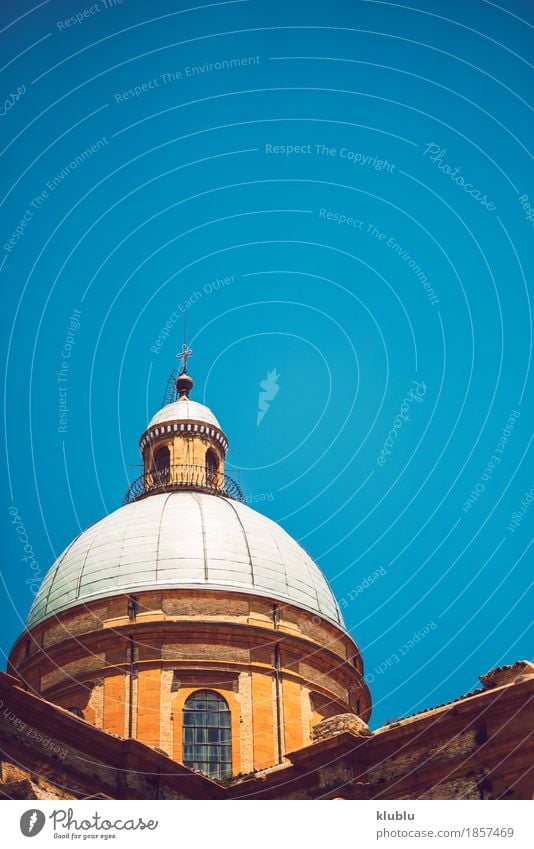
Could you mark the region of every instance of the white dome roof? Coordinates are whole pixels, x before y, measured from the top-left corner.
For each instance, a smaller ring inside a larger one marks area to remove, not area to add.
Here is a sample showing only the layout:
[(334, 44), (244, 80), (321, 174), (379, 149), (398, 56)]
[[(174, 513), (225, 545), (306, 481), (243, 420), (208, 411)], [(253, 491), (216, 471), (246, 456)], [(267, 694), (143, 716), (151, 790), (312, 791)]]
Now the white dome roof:
[(189, 400), (186, 396), (176, 401), (167, 405), (158, 411), (149, 423), (148, 428), (164, 423), (176, 421), (196, 421), (206, 423), (216, 427), (221, 430), (221, 427), (217, 419), (209, 408), (194, 401)]
[(46, 576), (35, 598), (27, 622), (29, 628), (52, 615), (93, 600), (136, 591), (169, 588), (200, 588), (256, 594), (307, 609), (343, 628), (343, 623), (339, 608), (325, 577), (303, 548), (276, 523), (242, 503), (210, 494), (178, 491), (153, 495), (124, 506), (82, 532), (56, 561)]

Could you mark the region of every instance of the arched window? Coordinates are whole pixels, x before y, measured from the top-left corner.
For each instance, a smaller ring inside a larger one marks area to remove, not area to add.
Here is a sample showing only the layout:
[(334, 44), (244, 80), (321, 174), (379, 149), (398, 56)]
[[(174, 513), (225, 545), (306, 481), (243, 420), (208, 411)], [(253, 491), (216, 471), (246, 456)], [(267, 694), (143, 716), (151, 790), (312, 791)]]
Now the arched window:
[(212, 485), (216, 483), (216, 475), (218, 467), (218, 461), (216, 455), (212, 449), (208, 449), (206, 453), (205, 459), (206, 473), (206, 478), (208, 485)]
[(190, 695), (185, 703), (183, 711), (183, 762), (185, 766), (203, 773), (212, 778), (222, 778), (231, 774), (231, 714), (227, 703), (224, 698), (214, 691), (200, 690)]
[(153, 468), (157, 475), (158, 483), (164, 483), (169, 480), (170, 472), (170, 453), (168, 447), (164, 446), (157, 449), (153, 458)]

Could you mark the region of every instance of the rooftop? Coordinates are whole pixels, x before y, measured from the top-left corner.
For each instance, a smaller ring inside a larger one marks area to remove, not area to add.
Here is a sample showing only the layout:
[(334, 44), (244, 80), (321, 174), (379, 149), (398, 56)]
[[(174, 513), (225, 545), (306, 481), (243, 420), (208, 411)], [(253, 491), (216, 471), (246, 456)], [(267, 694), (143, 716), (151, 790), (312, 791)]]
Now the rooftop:
[(75, 606), (95, 600), (136, 591), (169, 588), (215, 589), (259, 595), (308, 610), (339, 627), (344, 627), (339, 608), (324, 575), (304, 549), (275, 522), (240, 502), (218, 495), (179, 490), (169, 493), (158, 493), (126, 505), (94, 524), (78, 536), (56, 561), (45, 577), (32, 605), (27, 624), (28, 629), (47, 618)]
[(168, 404), (159, 410), (149, 422), (148, 428), (165, 423), (177, 421), (194, 421), (209, 424), (221, 430), (221, 427), (216, 417), (208, 407), (183, 396), (175, 402)]

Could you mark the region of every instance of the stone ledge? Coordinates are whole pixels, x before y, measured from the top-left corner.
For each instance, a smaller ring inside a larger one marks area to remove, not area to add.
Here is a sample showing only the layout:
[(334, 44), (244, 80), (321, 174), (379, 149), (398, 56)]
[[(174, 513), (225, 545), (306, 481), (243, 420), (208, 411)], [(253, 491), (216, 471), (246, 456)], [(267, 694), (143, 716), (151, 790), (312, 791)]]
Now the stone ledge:
[(323, 720), (313, 727), (312, 734), (313, 743), (343, 733), (349, 733), (355, 736), (366, 737), (373, 736), (367, 725), (361, 718), (354, 714), (348, 713), (344, 713)]
[(524, 661), (517, 661), (513, 664), (492, 669), (486, 674), (479, 677), (485, 691), (486, 690), (521, 682), (534, 675), (534, 664)]
[(42, 798), (37, 791), (37, 785), (29, 779), (22, 779), (17, 781), (5, 782), (0, 785), (0, 799), (11, 800), (18, 800), (37, 799)]

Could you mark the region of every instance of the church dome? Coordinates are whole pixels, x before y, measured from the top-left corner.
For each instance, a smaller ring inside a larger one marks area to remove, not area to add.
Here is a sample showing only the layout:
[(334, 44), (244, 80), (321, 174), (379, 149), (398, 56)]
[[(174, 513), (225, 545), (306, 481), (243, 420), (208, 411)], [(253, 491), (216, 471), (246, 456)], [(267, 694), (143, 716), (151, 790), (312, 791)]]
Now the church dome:
[(151, 420), (148, 426), (149, 429), (158, 425), (178, 421), (189, 421), (202, 422), (213, 426), (221, 430), (221, 427), (216, 417), (209, 408), (184, 396), (178, 400), (165, 406), (157, 412)]
[[(199, 492), (175, 491), (154, 494), (124, 506), (83, 531), (54, 563), (38, 591), (28, 618), (28, 629), (60, 612), (97, 599), (156, 589), (210, 589), (258, 595), (307, 610), (342, 628), (343, 623), (339, 608), (324, 575), (302, 547), (275, 522), (240, 502), (216, 495)], [(178, 402), (168, 407), (187, 406), (207, 409), (192, 402)]]
[(122, 507), (83, 530), (56, 560), (37, 591), (25, 628), (10, 653), (8, 668), (43, 705), (54, 703), (117, 738), (136, 740), (183, 765), (184, 777), (200, 772), (214, 780), (269, 770), (314, 740), (312, 729), (334, 714), (359, 716), (367, 723), (372, 706), (360, 652), (344, 625), (338, 605), (323, 573), (303, 548), (279, 524), (248, 506), (239, 483), (226, 473), (228, 441), (209, 408), (188, 399), (193, 383), (185, 367), (192, 353), (184, 341), (181, 354), (182, 370), (171, 374), (164, 395), (169, 402), (154, 417), (140, 437), (141, 473), (128, 487)]

